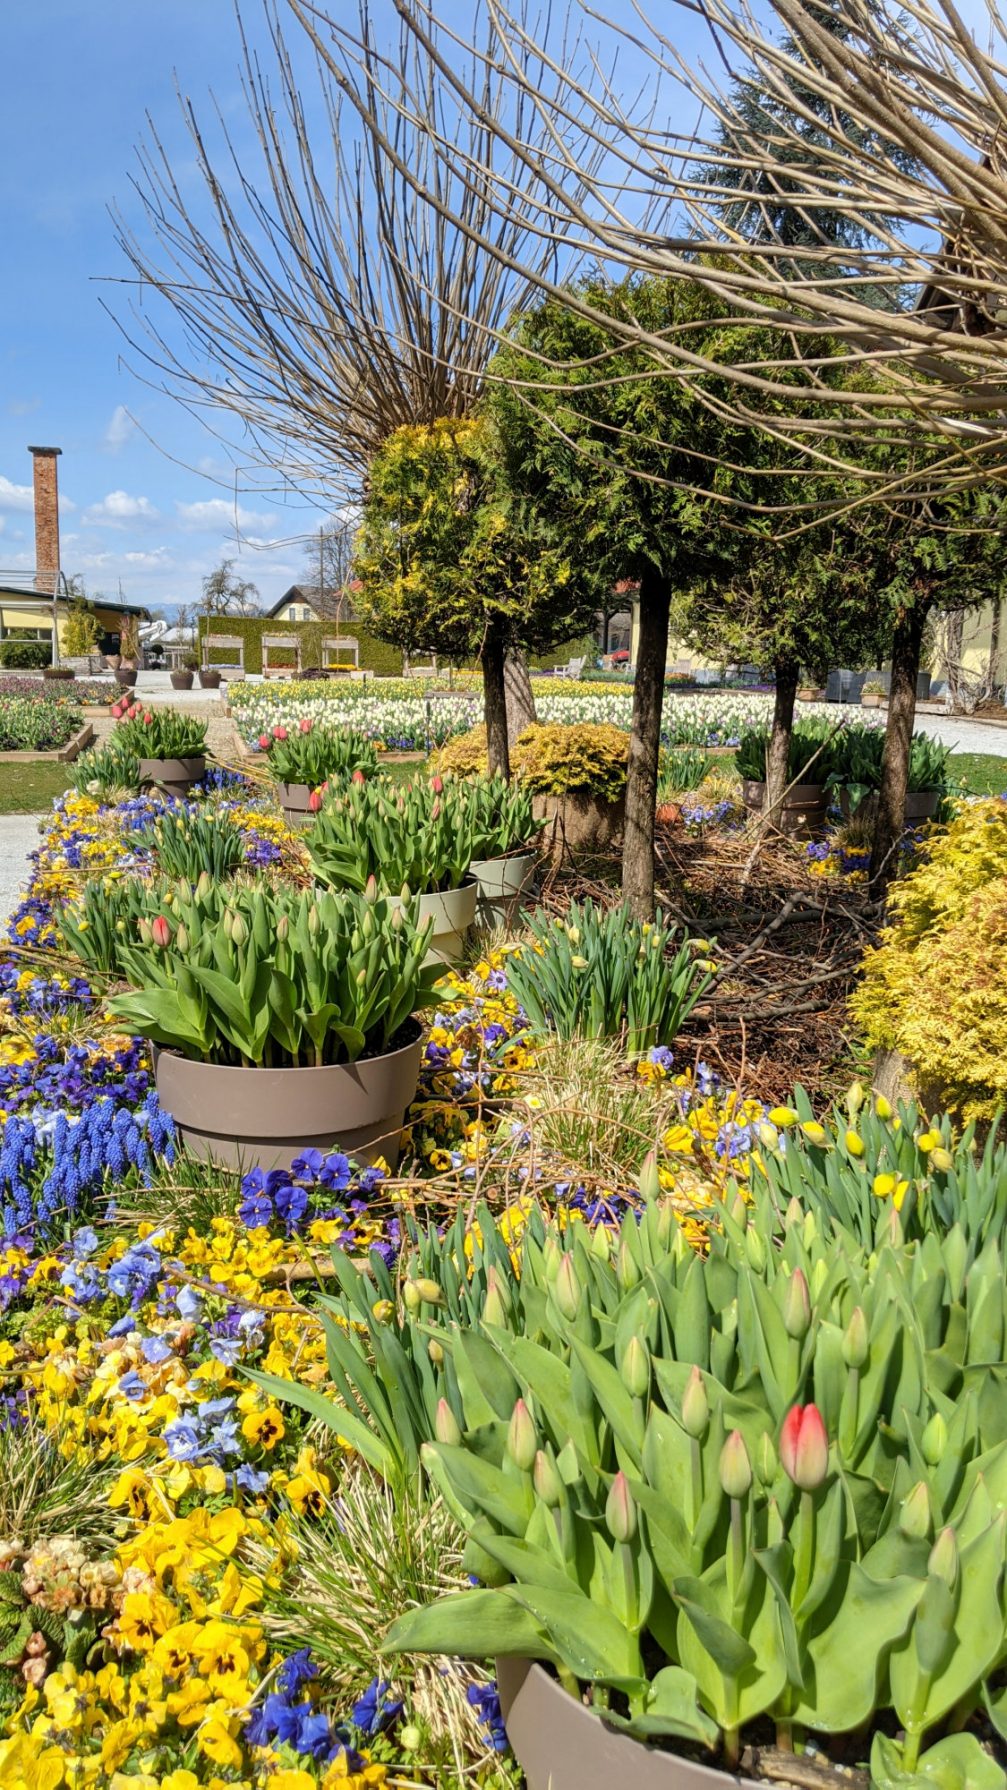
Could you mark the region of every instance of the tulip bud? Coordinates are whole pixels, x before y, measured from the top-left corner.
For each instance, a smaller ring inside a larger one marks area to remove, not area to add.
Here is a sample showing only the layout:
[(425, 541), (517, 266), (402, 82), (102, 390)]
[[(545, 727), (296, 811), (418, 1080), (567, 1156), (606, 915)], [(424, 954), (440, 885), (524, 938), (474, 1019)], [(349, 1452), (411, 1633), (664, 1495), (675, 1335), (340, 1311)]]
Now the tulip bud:
[(171, 939), (171, 931), (167, 919), (162, 915), (158, 915), (151, 924), (150, 929), (152, 943), (162, 949), (167, 947)]
[(377, 881), (373, 874), (367, 878), (364, 893), (364, 899), (370, 903), (374, 903), (378, 898), (379, 891)]
[(742, 1229), (747, 1228), (748, 1220), (748, 1207), (742, 1195), (738, 1192), (732, 1202), (730, 1209), (730, 1215), (733, 1221)]
[(234, 944), (239, 947), (246, 942), (248, 935), (248, 928), (242, 914), (235, 914), (232, 925), (231, 934), (231, 939)]
[(553, 1288), (553, 1295), (559, 1310), (563, 1317), (572, 1322), (578, 1315), (582, 1298), (582, 1289), (575, 1270), (572, 1254), (567, 1252), (562, 1257)]
[(353, 771), (350, 782), (357, 787), (363, 786), (366, 782), (366, 776), (359, 767)]
[(785, 1472), (802, 1491), (815, 1490), (825, 1479), (828, 1469), (828, 1441), (822, 1417), (814, 1403), (802, 1407), (798, 1405), (792, 1407), (783, 1424), (780, 1441), (780, 1456)]
[(783, 1323), (788, 1335), (793, 1339), (799, 1340), (805, 1336), (809, 1328), (811, 1320), (811, 1309), (808, 1283), (802, 1270), (798, 1268), (793, 1271), (787, 1284), (783, 1309)]
[(646, 1346), (638, 1336), (632, 1336), (622, 1358), (621, 1378), (626, 1389), (634, 1398), (643, 1399), (649, 1393), (651, 1372), (649, 1353)]
[(288, 736), (288, 730), (283, 726), (279, 724), (272, 729), (273, 738), (279, 741), (285, 741)]
[(138, 920), (137, 925), (138, 932), (141, 942), (148, 946), (152, 941), (152, 930), (150, 922), (144, 917), (140, 916)]
[(726, 1496), (733, 1499), (740, 1499), (746, 1496), (752, 1485), (752, 1468), (744, 1438), (739, 1430), (733, 1430), (725, 1442), (719, 1458), (719, 1475), (721, 1486)]
[(289, 916), (285, 914), (281, 914), (276, 923), (275, 930), (275, 935), (278, 942), (285, 942), (289, 935), (290, 923)]
[(175, 939), (175, 948), (181, 953), (187, 952), (189, 945), (189, 938), (186, 927), (180, 922), (176, 930)]
[(893, 1109), (891, 1104), (887, 1098), (881, 1094), (875, 1094), (875, 1110), (877, 1117), (883, 1121), (890, 1121), (893, 1115)]
[(626, 1238), (622, 1237), (616, 1256), (616, 1274), (620, 1289), (624, 1292), (631, 1291), (640, 1281), (640, 1272), (634, 1256)]
[(944, 1418), (940, 1412), (935, 1412), (925, 1427), (921, 1439), (921, 1450), (928, 1465), (935, 1466), (941, 1462), (946, 1451), (948, 1438), (947, 1426)]
[(310, 792), (308, 799), (308, 807), (310, 812), (317, 813), (321, 810), (323, 803), (323, 798), (320, 789), (315, 789)]
[(320, 919), (316, 904), (312, 903), (307, 912), (307, 926), (309, 935), (313, 936), (317, 935), (320, 925)]
[(496, 1265), (490, 1265), (486, 1277), (487, 1292), (493, 1291), (498, 1294), (503, 1308), (506, 1313), (510, 1312), (512, 1304), (510, 1293), (506, 1280), (502, 1279)]
[(775, 1448), (768, 1432), (763, 1432), (758, 1439), (755, 1452), (755, 1471), (763, 1488), (770, 1486), (776, 1478), (779, 1464)]
[(453, 1412), (445, 1399), (442, 1398), (437, 1405), (434, 1424), (436, 1438), (440, 1443), (450, 1446), (458, 1446), (462, 1440), (462, 1433)]
[(612, 1235), (606, 1224), (597, 1224), (591, 1234), (590, 1249), (592, 1255), (603, 1262), (609, 1260), (612, 1247)]
[(699, 1440), (705, 1435), (709, 1422), (709, 1405), (703, 1377), (698, 1366), (693, 1365), (682, 1398), (682, 1425), (688, 1435)]
[(785, 1225), (788, 1229), (795, 1225), (803, 1225), (804, 1212), (796, 1195), (791, 1197), (785, 1213)]
[(951, 1590), (955, 1588), (958, 1577), (958, 1548), (954, 1529), (948, 1525), (939, 1534), (930, 1553), (927, 1569), (929, 1574), (942, 1580)]
[(638, 1177), (638, 1185), (641, 1196), (647, 1201), (660, 1199), (661, 1187), (656, 1155), (655, 1151), (649, 1151), (645, 1157), (641, 1166)]
[(299, 729), (302, 734), (307, 734), (312, 731), (313, 723), (311, 719), (307, 717), (301, 717), (299, 724)]
[(440, 776), (435, 774), (430, 780), (430, 785), (431, 789), (435, 795), (441, 794), (444, 788), (443, 780)]
[(637, 1528), (637, 1512), (625, 1474), (621, 1471), (615, 1475), (606, 1504), (605, 1519), (610, 1534), (617, 1543), (626, 1544), (632, 1540)]
[(745, 1238), (745, 1248), (748, 1262), (755, 1273), (761, 1274), (765, 1267), (767, 1258), (766, 1246), (762, 1237), (754, 1227), (748, 1227)]
[(482, 1320), (485, 1324), (501, 1327), (506, 1326), (507, 1316), (499, 1289), (495, 1287), (489, 1287), (484, 1300), (482, 1311)]
[(858, 1369), (862, 1368), (868, 1359), (869, 1347), (869, 1336), (867, 1324), (862, 1308), (857, 1306), (853, 1311), (843, 1337), (842, 1346), (843, 1360), (848, 1367)]
[(208, 872), (204, 870), (200, 872), (200, 874), (195, 886), (195, 894), (199, 899), (204, 900), (213, 886), (212, 880)]
[(442, 1366), (445, 1358), (444, 1350), (441, 1344), (435, 1339), (431, 1339), (428, 1345), (428, 1356), (434, 1366)]
[(558, 1507), (562, 1500), (562, 1483), (554, 1465), (543, 1451), (539, 1450), (536, 1454), (533, 1466), (533, 1484), (537, 1495), (547, 1507), (553, 1509)]
[(523, 1471), (531, 1471), (538, 1451), (538, 1439), (535, 1426), (524, 1400), (519, 1398), (514, 1407), (508, 1430), (507, 1441), (507, 1453), (516, 1466)]
[(550, 1230), (546, 1237), (543, 1249), (543, 1272), (545, 1281), (548, 1287), (554, 1283), (563, 1255), (562, 1247), (554, 1231)]
[(907, 1539), (926, 1540), (931, 1532), (931, 1512), (928, 1488), (924, 1481), (919, 1481), (902, 1503), (899, 1519), (899, 1529)]

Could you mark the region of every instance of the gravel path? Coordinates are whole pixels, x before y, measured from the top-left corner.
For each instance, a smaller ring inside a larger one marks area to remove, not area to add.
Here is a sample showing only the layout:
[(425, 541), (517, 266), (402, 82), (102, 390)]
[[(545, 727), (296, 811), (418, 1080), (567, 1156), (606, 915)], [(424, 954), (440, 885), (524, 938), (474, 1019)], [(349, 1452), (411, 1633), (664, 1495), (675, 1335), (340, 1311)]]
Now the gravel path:
[(0, 922), (4, 922), (20, 902), (28, 873), (27, 856), (38, 847), (40, 815), (0, 815)]
[(943, 744), (961, 752), (985, 754), (1007, 758), (1007, 725), (992, 724), (966, 717), (950, 717), (928, 714), (917, 715), (916, 730), (936, 737)]

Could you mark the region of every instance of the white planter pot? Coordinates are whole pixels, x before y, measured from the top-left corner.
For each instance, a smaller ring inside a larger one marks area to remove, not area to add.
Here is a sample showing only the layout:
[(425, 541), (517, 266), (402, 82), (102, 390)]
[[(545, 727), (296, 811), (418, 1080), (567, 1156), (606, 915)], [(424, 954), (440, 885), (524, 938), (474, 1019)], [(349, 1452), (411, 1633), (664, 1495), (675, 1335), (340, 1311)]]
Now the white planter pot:
[(477, 886), (474, 880), (467, 880), (462, 886), (452, 890), (419, 895), (419, 917), (421, 925), (433, 916), (434, 929), (425, 961), (428, 964), (439, 961), (449, 966), (457, 963), (463, 954), (467, 935), (475, 920), (477, 897)]
[(471, 862), (470, 870), (477, 883), (477, 917), (480, 924), (488, 928), (510, 922), (520, 904), (521, 896), (533, 880), (538, 860), (536, 852), (529, 852), (518, 855)]

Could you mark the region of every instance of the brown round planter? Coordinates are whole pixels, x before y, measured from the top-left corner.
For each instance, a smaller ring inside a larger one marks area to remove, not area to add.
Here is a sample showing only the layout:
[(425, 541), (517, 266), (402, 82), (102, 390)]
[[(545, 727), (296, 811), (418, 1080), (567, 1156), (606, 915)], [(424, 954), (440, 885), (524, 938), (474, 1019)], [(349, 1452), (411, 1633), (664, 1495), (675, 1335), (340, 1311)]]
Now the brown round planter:
[(468, 933), (475, 920), (477, 900), (477, 886), (474, 879), (467, 879), (465, 883), (453, 890), (423, 893), (418, 897), (419, 925), (423, 926), (432, 915), (434, 922), (434, 929), (424, 963), (429, 964), (439, 961), (447, 965), (456, 964), (462, 957)]
[(207, 689), (219, 689), (222, 675), (219, 670), (200, 670), (198, 674), (200, 687)]
[(475, 878), (477, 889), (477, 918), (480, 925), (490, 928), (500, 924), (508, 924), (517, 912), (523, 894), (533, 880), (538, 860), (537, 853), (528, 852), (521, 854), (471, 862), (471, 875)]
[(177, 797), (184, 797), (204, 776), (206, 762), (204, 755), (183, 758), (139, 758), (138, 779), (141, 785), (154, 785), (164, 793)]
[(116, 679), (121, 687), (130, 688), (134, 687), (137, 680), (138, 672), (136, 668), (128, 669), (120, 667), (115, 670)]
[[(904, 808), (904, 820), (908, 826), (934, 817), (941, 801), (941, 792), (936, 789), (907, 793)], [(878, 797), (876, 793), (871, 793), (864, 797), (855, 809), (851, 809), (849, 791), (843, 787), (839, 793), (839, 805), (845, 818), (850, 818), (851, 813), (857, 817), (862, 817), (871, 822), (876, 818), (878, 807)]]
[(522, 1658), (498, 1658), (496, 1665), (498, 1687), (507, 1736), (526, 1777), (527, 1790), (613, 1790), (614, 1786), (643, 1790), (736, 1790), (739, 1785), (756, 1790), (753, 1780), (731, 1776), (720, 1769), (638, 1741), (604, 1724), (601, 1717), (577, 1701), (540, 1665)]
[(542, 849), (555, 862), (561, 859), (565, 848), (572, 851), (603, 850), (614, 844), (622, 832), (625, 820), (625, 793), (613, 802), (587, 791), (571, 791), (564, 795), (537, 795), (533, 802), (534, 816), (547, 822), (541, 833)]
[(305, 824), (314, 818), (309, 805), (313, 787), (307, 784), (283, 782), (278, 780), (276, 785), (277, 795), (285, 817), (294, 824)]
[(193, 672), (180, 672), (174, 671), (169, 674), (172, 688), (178, 690), (190, 690), (193, 686)]
[(350, 1064), (297, 1068), (238, 1068), (193, 1060), (155, 1046), (153, 1055), (157, 1093), (162, 1106), (172, 1114), (182, 1143), (191, 1154), (234, 1170), (285, 1168), (307, 1148), (341, 1149), (366, 1165), (381, 1157), (392, 1167), (397, 1166), (404, 1117), (417, 1088), (422, 1054), (421, 1030), (414, 1020), (414, 1034), (405, 1045), (387, 1054)]
[[(825, 825), (827, 801), (825, 787), (814, 784), (795, 786), (787, 792), (784, 801), (773, 816), (773, 825), (780, 833), (795, 834), (810, 831)], [(762, 813), (766, 787), (763, 781), (745, 779), (743, 783), (743, 796), (746, 807), (753, 813)]]

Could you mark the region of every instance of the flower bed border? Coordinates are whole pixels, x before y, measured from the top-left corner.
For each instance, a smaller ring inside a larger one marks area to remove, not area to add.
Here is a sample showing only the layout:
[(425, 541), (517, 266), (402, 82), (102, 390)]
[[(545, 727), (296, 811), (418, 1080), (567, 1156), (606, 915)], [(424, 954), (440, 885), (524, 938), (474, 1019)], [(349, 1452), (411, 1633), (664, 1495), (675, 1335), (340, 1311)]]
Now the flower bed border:
[(68, 763), (73, 761), (82, 751), (92, 744), (94, 737), (94, 729), (91, 721), (86, 721), (76, 733), (62, 748), (42, 751), (28, 750), (16, 750), (0, 751), (0, 763), (27, 763), (43, 761)]

